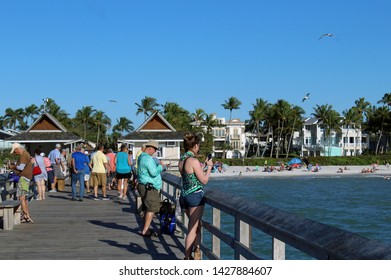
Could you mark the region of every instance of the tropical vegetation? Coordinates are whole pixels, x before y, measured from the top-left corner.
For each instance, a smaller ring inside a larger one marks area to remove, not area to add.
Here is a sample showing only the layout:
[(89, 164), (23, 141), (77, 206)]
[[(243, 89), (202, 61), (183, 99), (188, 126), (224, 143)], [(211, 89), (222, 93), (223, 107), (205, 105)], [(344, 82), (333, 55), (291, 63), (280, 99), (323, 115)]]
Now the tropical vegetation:
[[(91, 106), (84, 106), (77, 110), (74, 116), (71, 116), (57, 105), (55, 100), (48, 98), (42, 106), (31, 105), (24, 108), (7, 108), (0, 117), (0, 129), (25, 130), (31, 125), (44, 110), (52, 115), (71, 132), (77, 134), (87, 141), (99, 142), (114, 148), (117, 140), (134, 130), (133, 122), (125, 116), (121, 117), (114, 123), (103, 111), (95, 109)], [(356, 100), (353, 106), (343, 111), (341, 116), (330, 104), (315, 105), (311, 115), (319, 120), (325, 132), (323, 144), (326, 151), (326, 145), (331, 145), (331, 131), (338, 131), (343, 124), (351, 129), (365, 131), (369, 136), (373, 149), (366, 153), (385, 154), (389, 151), (391, 127), (391, 93), (385, 93), (381, 100), (376, 104), (371, 104), (363, 97)], [(265, 137), (270, 144), (269, 156), (277, 158), (286, 157), (292, 153), (292, 139), (295, 131), (301, 131), (305, 112), (301, 107), (290, 103), (282, 99), (273, 104), (261, 98), (256, 98), (249, 113), (249, 117), (245, 122), (247, 131), (252, 133), (258, 141), (253, 141), (252, 146), (253, 151), (246, 150), (245, 158), (251, 152), (256, 158), (265, 156), (266, 148), (259, 145), (261, 137)], [(206, 113), (202, 108), (197, 108), (194, 113), (188, 111), (175, 102), (168, 102), (164, 104), (159, 104), (156, 98), (146, 96), (139, 103), (135, 103), (137, 107), (136, 115), (143, 114), (146, 120), (154, 111), (159, 111), (177, 131), (194, 130), (202, 134), (205, 139), (205, 149), (210, 151), (213, 145), (212, 127), (219, 126), (213, 114)], [(235, 110), (239, 110), (242, 103), (237, 97), (230, 97), (221, 104), (223, 108), (229, 111), (229, 121), (231, 121)], [(224, 143), (222, 149), (230, 150), (229, 143)], [(201, 128), (206, 126), (206, 132)]]

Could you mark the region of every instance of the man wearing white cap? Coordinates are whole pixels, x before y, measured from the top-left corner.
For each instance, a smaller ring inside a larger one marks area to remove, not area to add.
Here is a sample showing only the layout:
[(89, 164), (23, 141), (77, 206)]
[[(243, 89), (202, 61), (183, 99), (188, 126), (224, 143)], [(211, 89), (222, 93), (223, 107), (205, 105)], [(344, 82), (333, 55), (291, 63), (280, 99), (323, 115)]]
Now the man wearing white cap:
[(54, 179), (52, 184), (51, 185), (51, 190), (48, 192), (56, 192), (56, 188), (55, 187), (57, 182), (57, 178), (60, 176), (61, 170), (61, 154), (60, 152), (61, 146), (60, 144), (56, 144), (55, 149), (54, 149), (49, 153), (48, 157), (53, 167), (54, 173)]
[(144, 223), (143, 228), (140, 233), (143, 236), (148, 236), (157, 235), (149, 227), (152, 221), (154, 214), (160, 210), (160, 201), (159, 192), (161, 188), (162, 182), (161, 173), (164, 169), (164, 165), (161, 161), (158, 165), (152, 157), (152, 155), (158, 150), (158, 143), (155, 141), (149, 141), (145, 146), (145, 150), (138, 158), (138, 187), (141, 198), (142, 198), (144, 215)]
[(23, 218), (22, 216), (23, 221), (34, 223), (30, 216), (28, 204), (26, 197), (29, 192), (29, 183), (33, 176), (33, 169), (31, 161), (31, 156), (20, 143), (13, 143), (12, 146), (11, 154), (15, 153), (15, 154), (20, 156), (16, 164), (10, 164), (9, 168), (12, 170), (20, 177), (18, 182), (17, 189), (17, 193), (18, 197), (21, 202), (21, 205), (23, 213)]

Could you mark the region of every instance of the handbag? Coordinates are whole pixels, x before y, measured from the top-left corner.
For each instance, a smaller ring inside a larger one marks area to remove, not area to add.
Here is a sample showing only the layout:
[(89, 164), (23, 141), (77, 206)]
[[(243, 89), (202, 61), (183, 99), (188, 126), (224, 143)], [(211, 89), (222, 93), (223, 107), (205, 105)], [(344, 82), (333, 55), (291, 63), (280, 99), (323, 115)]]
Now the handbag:
[(33, 168), (33, 176), (34, 176), (38, 175), (42, 173), (42, 171), (39, 166), (40, 165), (35, 165)]
[[(42, 171), (38, 164), (36, 163), (35, 163), (33, 169), (33, 176), (34, 176), (38, 175), (42, 173)], [(38, 162), (36, 160), (35, 158), (35, 162)]]

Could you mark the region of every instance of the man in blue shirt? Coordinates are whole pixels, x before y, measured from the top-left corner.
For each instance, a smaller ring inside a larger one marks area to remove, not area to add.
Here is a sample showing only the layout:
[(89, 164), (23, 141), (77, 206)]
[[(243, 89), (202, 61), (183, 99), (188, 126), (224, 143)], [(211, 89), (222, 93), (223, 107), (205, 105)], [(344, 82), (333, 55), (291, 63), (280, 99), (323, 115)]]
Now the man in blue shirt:
[(85, 183), (84, 179), (85, 173), (85, 166), (89, 164), (89, 160), (87, 156), (82, 151), (82, 147), (83, 146), (79, 145), (76, 147), (76, 151), (72, 154), (72, 176), (71, 180), (72, 194), (72, 200), (75, 201), (76, 199), (76, 184), (78, 180), (80, 185), (79, 196), (79, 201), (83, 201), (84, 193), (84, 187)]
[(154, 231), (149, 228), (155, 213), (159, 212), (160, 208), (160, 201), (159, 192), (161, 188), (162, 184), (161, 172), (162, 172), (164, 168), (164, 164), (160, 161), (158, 165), (152, 157), (158, 148), (158, 143), (154, 141), (149, 141), (146, 145), (145, 151), (138, 157), (138, 167), (137, 171), (138, 175), (138, 187), (140, 195), (142, 199), (144, 215), (144, 224), (143, 228), (140, 233), (142, 236), (146, 236), (157, 235)]
[(61, 166), (62, 165), (61, 158), (61, 154), (60, 149), (61, 151), (61, 146), (60, 144), (56, 144), (55, 149), (54, 149), (49, 153), (48, 157), (53, 167), (54, 173), (54, 180), (52, 184), (51, 185), (51, 190), (48, 192), (56, 192), (56, 188), (57, 179), (60, 175), (62, 169)]

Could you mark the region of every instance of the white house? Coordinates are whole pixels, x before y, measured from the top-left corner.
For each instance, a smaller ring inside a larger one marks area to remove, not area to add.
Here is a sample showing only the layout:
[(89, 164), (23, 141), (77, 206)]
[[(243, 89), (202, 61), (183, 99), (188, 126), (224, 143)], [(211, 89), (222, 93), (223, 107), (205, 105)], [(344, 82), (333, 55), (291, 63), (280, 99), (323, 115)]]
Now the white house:
[(321, 126), (322, 123), (316, 118), (306, 118), (304, 121), (301, 133), (295, 132), (293, 140), (293, 145), (300, 148), (301, 152), (301, 156), (353, 156), (362, 154), (363, 150), (364, 149), (368, 148), (368, 137), (362, 134), (361, 129), (352, 125), (349, 126), (345, 125), (341, 125), (341, 130), (339, 132), (332, 130), (330, 136), (326, 137), (324, 129)]
[[(226, 151), (226, 158), (240, 158), (244, 157), (245, 153), (245, 145), (246, 141), (245, 128), (245, 123), (241, 121), (237, 118), (231, 120), (227, 122), (224, 118), (217, 118), (216, 114), (212, 114), (214, 118), (218, 120), (218, 126), (212, 127), (213, 141), (213, 147), (214, 157), (222, 158)], [(201, 128), (205, 131), (207, 130), (206, 126), (202, 125), (201, 124)], [(192, 123), (193, 126), (197, 125), (196, 123)], [(225, 148), (229, 145), (229, 149)]]

